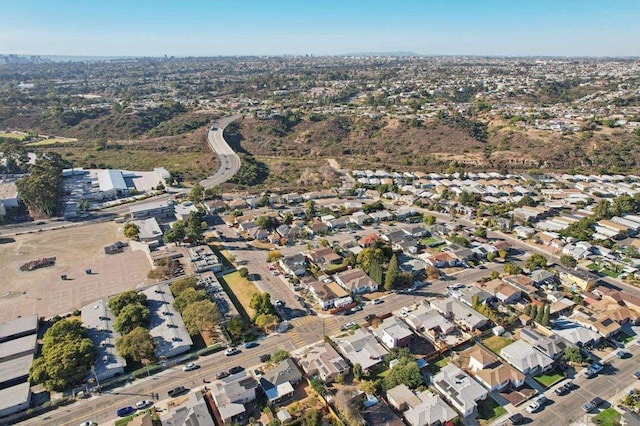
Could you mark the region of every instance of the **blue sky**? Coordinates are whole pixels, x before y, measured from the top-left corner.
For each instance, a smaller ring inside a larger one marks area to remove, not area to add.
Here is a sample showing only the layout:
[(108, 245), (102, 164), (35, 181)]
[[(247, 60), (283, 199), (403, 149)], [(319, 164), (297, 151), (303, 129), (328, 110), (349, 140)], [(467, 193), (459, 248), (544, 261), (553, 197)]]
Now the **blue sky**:
[(278, 0), (0, 0), (0, 53), (56, 55), (153, 56), (167, 55), (186, 56), (310, 54), (319, 55), (370, 52), (410, 51), (423, 54), (466, 55), (636, 56), (640, 56), (640, 0), (413, 0), (341, 0)]

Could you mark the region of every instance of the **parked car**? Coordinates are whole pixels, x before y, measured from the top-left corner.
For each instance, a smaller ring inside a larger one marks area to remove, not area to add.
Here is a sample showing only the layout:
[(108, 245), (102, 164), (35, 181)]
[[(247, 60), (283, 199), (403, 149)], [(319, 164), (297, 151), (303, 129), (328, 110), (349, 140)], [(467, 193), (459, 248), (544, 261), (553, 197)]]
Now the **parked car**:
[(284, 306), (284, 302), (280, 300), (276, 300), (274, 303), (274, 306), (279, 307), (280, 307)]
[(264, 354), (259, 357), (260, 362), (266, 362), (270, 361), (271, 355), (272, 354)]
[(244, 344), (244, 348), (247, 349), (254, 348), (259, 346), (259, 343), (255, 342), (256, 341), (252, 341)]
[(588, 368), (591, 370), (595, 372), (596, 373), (598, 373), (603, 370), (604, 366), (603, 365), (598, 363), (594, 363)]
[(598, 374), (594, 371), (590, 369), (587, 369), (584, 374), (586, 378), (590, 379), (591, 378), (597, 375)]
[(97, 424), (97, 423), (94, 422), (90, 420), (88, 421), (86, 421), (80, 424), (80, 426), (93, 426)]
[(640, 370), (636, 370), (638, 371), (635, 371), (633, 375), (634, 375), (635, 378), (640, 379)]
[(236, 374), (245, 370), (244, 369), (242, 366), (236, 366), (229, 369), (229, 371), (230, 374)]
[(148, 400), (143, 400), (136, 402), (135, 407), (135, 408), (139, 410), (147, 408), (154, 404), (152, 402)]
[(512, 425), (518, 425), (523, 423), (524, 421), (524, 417), (522, 414), (518, 413), (516, 413), (508, 418), (509, 423)]
[(225, 350), (225, 355), (228, 356), (236, 355), (237, 354), (241, 351), (234, 347), (232, 347)]
[(230, 375), (229, 372), (225, 371), (224, 371), (217, 373), (215, 377), (219, 380), (229, 376)]
[(623, 359), (628, 357), (629, 353), (624, 350), (618, 350), (616, 353), (616, 357), (620, 359)]
[(355, 326), (357, 324), (354, 322), (349, 322), (345, 324), (341, 327), (341, 330), (346, 330), (350, 329), (350, 328)]
[(183, 366), (183, 371), (191, 371), (200, 368), (200, 366), (192, 362), (189, 363)]
[(363, 310), (362, 306), (358, 305), (357, 305), (352, 308), (351, 307), (351, 311), (356, 312)]
[(133, 407), (129, 406), (128, 406), (120, 408), (116, 412), (117, 416), (121, 417), (125, 417), (131, 414), (135, 411)]
[(374, 314), (370, 314), (366, 315), (364, 319), (366, 320), (364, 321), (368, 321), (367, 322), (372, 320), (372, 319), (376, 317), (376, 315)]
[(585, 412), (590, 412), (594, 410), (600, 406), (604, 401), (601, 397), (596, 397), (592, 399), (592, 400), (585, 404), (582, 407)]
[(175, 397), (181, 394), (186, 392), (188, 390), (183, 386), (178, 386), (168, 391), (168, 395), (171, 397)]
[(371, 303), (374, 305), (377, 305), (383, 303), (383, 300), (382, 300), (378, 298), (374, 299)]
[(555, 394), (560, 396), (568, 393), (572, 390), (573, 386), (573, 382), (570, 381), (555, 389), (554, 392)]

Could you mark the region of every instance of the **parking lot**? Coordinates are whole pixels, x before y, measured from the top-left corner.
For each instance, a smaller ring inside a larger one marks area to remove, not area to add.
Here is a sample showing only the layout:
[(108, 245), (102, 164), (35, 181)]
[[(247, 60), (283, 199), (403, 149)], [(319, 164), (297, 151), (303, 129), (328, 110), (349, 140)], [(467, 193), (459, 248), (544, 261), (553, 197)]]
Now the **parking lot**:
[[(113, 255), (106, 255), (103, 247), (118, 241), (127, 241), (122, 234), (121, 225), (110, 222), (84, 226), (18, 235), (12, 237), (14, 241), (0, 244), (0, 257), (2, 261), (0, 273), (0, 322), (23, 316), (35, 314), (46, 317), (70, 311), (103, 296), (115, 294), (124, 290), (151, 283), (147, 276), (150, 266), (144, 253), (126, 248), (124, 252)], [(55, 265), (31, 271), (20, 271), (20, 266), (24, 263), (45, 257), (57, 257)], [(61, 275), (66, 275), (68, 279), (62, 280)], [(91, 269), (91, 274), (86, 274), (86, 269)]]

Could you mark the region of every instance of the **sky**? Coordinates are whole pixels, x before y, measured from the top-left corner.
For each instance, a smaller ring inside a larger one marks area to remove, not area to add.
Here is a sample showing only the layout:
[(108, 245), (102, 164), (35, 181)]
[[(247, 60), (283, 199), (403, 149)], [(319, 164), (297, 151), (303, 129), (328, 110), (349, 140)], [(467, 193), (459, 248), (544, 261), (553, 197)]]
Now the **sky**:
[(66, 55), (73, 56), (142, 56), (295, 55), (336, 55), (370, 52), (411, 52), (430, 55), (561, 56), (640, 56), (640, 0), (340, 0), (93, 0), (0, 0), (0, 54)]

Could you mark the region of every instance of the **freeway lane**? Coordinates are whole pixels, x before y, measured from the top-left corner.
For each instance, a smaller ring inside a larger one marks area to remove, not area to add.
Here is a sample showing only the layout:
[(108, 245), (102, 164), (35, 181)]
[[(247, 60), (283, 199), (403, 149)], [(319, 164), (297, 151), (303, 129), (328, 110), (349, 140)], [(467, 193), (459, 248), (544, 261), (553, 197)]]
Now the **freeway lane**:
[(207, 188), (220, 184), (229, 180), (237, 173), (240, 168), (241, 164), (239, 156), (233, 151), (224, 138), (224, 130), (228, 124), (240, 118), (242, 115), (235, 115), (230, 117), (226, 117), (219, 120), (212, 124), (207, 133), (207, 141), (212, 150), (220, 157), (220, 168), (213, 173), (213, 175), (202, 181), (201, 185)]

